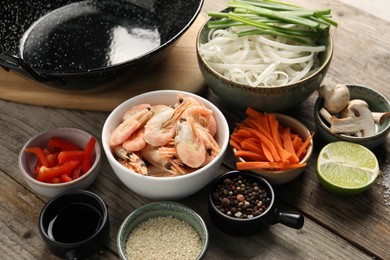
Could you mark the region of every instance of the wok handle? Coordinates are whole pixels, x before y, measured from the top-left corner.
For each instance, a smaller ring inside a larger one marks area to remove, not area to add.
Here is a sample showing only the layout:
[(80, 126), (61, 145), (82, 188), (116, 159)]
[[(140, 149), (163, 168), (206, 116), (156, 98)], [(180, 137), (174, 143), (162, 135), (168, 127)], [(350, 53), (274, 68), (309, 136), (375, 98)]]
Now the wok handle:
[(5, 54), (0, 54), (0, 65), (4, 67), (7, 71), (11, 69), (17, 70), (21, 70), (20, 69), (38, 81), (43, 82), (49, 81), (52, 79), (51, 78), (45, 75), (40, 74), (30, 66), (22, 59), (11, 55)]

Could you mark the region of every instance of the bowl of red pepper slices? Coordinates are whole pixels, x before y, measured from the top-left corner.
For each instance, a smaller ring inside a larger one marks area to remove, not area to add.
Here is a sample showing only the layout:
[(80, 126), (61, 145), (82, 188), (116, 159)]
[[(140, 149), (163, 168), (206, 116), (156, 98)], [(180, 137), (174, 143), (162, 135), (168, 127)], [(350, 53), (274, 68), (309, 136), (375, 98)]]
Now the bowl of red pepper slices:
[(84, 189), (88, 188), (96, 178), (100, 169), (101, 159), (101, 147), (95, 137), (81, 129), (62, 127), (47, 130), (31, 138), (23, 147), (19, 155), (19, 165), (20, 171), (24, 179), (30, 187), (36, 192), (47, 197), (52, 197), (56, 195), (69, 190)]

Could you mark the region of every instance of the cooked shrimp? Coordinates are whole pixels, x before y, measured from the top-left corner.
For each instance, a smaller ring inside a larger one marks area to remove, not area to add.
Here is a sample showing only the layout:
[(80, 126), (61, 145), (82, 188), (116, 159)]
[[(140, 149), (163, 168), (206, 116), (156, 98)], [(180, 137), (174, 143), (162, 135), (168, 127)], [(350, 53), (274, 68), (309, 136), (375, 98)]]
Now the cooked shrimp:
[(155, 115), (156, 114), (157, 114), (168, 107), (168, 105), (160, 104), (156, 104), (158, 105), (154, 105), (153, 104), (152, 109)]
[(162, 146), (166, 144), (174, 138), (176, 130), (176, 121), (178, 120), (185, 109), (189, 105), (186, 101), (185, 103), (183, 98), (179, 98), (178, 103), (173, 106), (168, 106), (164, 109), (154, 115), (148, 122), (145, 126), (144, 138), (146, 142), (150, 145), (155, 146)]
[(127, 139), (138, 129), (142, 126), (150, 119), (153, 114), (153, 112), (150, 106), (141, 110), (130, 116), (117, 127), (112, 133), (110, 137), (110, 144), (111, 146), (115, 146), (121, 144)]
[(146, 142), (144, 138), (144, 128), (139, 128), (127, 139), (123, 142), (122, 147), (131, 152), (139, 151), (145, 147), (146, 146)]
[(123, 118), (123, 122), (124, 121), (137, 113), (146, 108), (151, 107), (151, 105), (149, 104), (139, 104), (134, 106), (124, 114), (122, 120)]
[(145, 125), (144, 138), (146, 142), (150, 145), (155, 146), (160, 146), (164, 145), (170, 141), (173, 137), (175, 133), (175, 124), (165, 124), (173, 117), (175, 110), (171, 105), (153, 116)]
[(196, 168), (202, 165), (206, 159), (206, 149), (202, 138), (197, 131), (191, 118), (186, 119), (182, 118), (178, 123), (177, 130), (175, 138), (175, 145), (178, 156), (183, 163), (188, 166), (192, 168)]
[(135, 172), (144, 175), (148, 175), (148, 171), (144, 161), (136, 154), (132, 152), (127, 151), (127, 150), (120, 146), (116, 146), (114, 149), (114, 153), (118, 156), (119, 160), (118, 161), (127, 168), (134, 171)]
[(215, 119), (213, 115), (213, 111), (209, 109), (204, 106), (197, 105), (195, 106), (191, 106), (184, 111), (183, 116), (187, 118), (191, 116), (197, 123), (206, 128), (207, 128), (212, 137), (213, 136), (214, 136), (217, 131), (217, 124)]
[(162, 147), (155, 147), (147, 144), (145, 148), (141, 150), (141, 154), (144, 159), (151, 164), (165, 171), (175, 175), (181, 175), (186, 174), (186, 170), (182, 167), (179, 161), (176, 157), (176, 152), (173, 150), (169, 151), (169, 150), (162, 149)]
[(196, 125), (196, 128), (202, 139), (205, 145), (206, 151), (206, 159), (202, 166), (207, 164), (211, 161), (220, 153), (221, 149), (219, 145), (213, 137), (206, 128), (205, 128), (200, 125)]
[(161, 168), (153, 165), (148, 165), (148, 174), (149, 176), (160, 177), (170, 177), (177, 176), (177, 174), (172, 173)]

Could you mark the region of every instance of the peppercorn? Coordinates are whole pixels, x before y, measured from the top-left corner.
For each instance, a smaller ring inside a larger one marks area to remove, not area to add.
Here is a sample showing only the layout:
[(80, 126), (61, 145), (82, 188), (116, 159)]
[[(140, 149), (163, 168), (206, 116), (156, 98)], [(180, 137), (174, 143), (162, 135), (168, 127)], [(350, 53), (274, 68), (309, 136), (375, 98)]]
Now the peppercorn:
[(253, 218), (262, 214), (269, 207), (271, 200), (267, 192), (268, 191), (252, 178), (240, 175), (238, 175), (233, 178), (225, 178), (222, 183), (218, 184), (212, 194), (212, 198), (215, 206), (220, 212), (229, 216), (241, 219)]

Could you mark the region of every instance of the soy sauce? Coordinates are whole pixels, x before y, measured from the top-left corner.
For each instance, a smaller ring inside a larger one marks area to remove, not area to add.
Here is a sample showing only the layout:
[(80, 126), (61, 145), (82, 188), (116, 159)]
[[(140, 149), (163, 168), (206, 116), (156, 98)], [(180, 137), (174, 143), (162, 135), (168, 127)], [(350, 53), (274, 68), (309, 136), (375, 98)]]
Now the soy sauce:
[(65, 243), (74, 243), (82, 241), (92, 236), (99, 228), (101, 224), (102, 220), (102, 216), (100, 212), (95, 208), (93, 206), (81, 203), (72, 203), (61, 209), (57, 215), (49, 222), (48, 229), (48, 234), (50, 238), (58, 242)]

